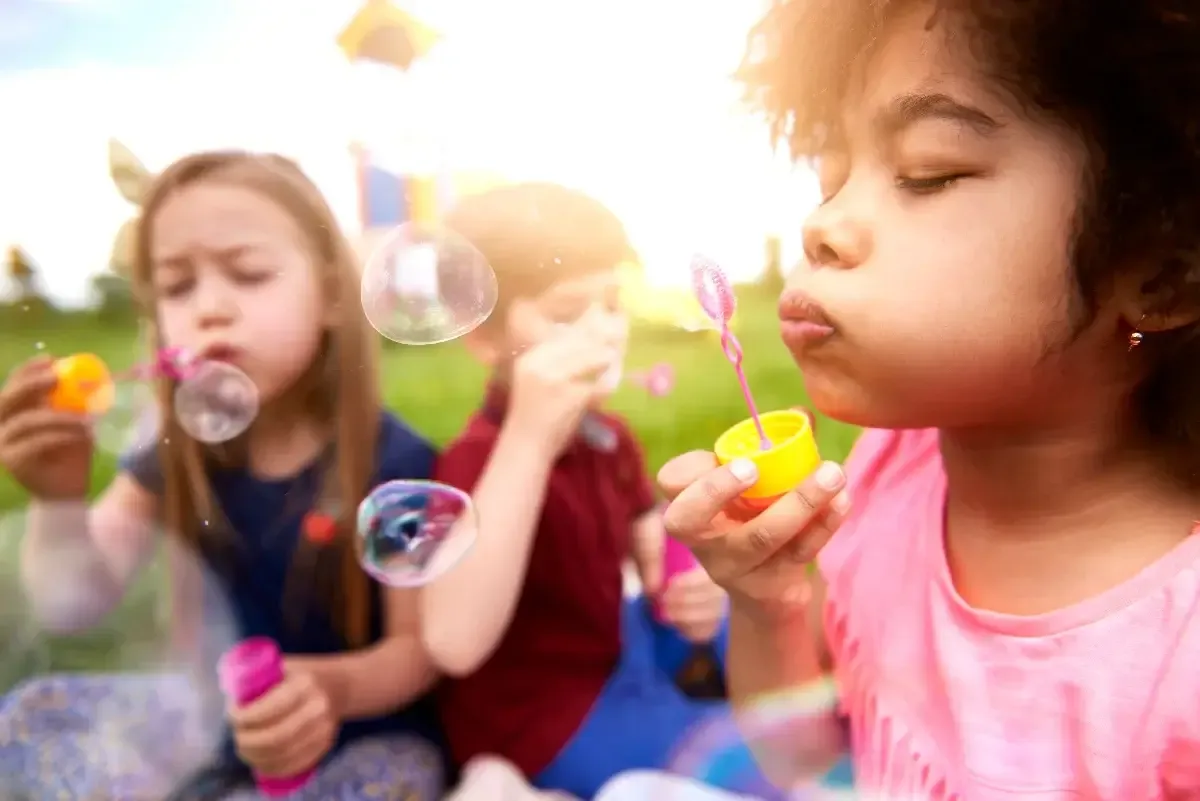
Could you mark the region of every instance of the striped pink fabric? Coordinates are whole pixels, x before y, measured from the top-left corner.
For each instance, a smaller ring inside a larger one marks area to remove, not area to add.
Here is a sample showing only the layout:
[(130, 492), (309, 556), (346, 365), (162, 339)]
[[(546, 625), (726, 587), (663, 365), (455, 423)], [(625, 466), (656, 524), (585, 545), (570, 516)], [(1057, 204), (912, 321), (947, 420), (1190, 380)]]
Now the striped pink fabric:
[(823, 553), (819, 565), (830, 586), (825, 628), (837, 663), (842, 703), (852, 725), (857, 782), (863, 799), (938, 801), (1148, 801), (1200, 798), (1200, 536), (1193, 536), (1131, 580), (1079, 605), (1030, 618), (972, 610), (956, 593), (947, 569), (942, 536), (946, 484), (935, 431), (866, 431), (847, 465), (856, 510)]

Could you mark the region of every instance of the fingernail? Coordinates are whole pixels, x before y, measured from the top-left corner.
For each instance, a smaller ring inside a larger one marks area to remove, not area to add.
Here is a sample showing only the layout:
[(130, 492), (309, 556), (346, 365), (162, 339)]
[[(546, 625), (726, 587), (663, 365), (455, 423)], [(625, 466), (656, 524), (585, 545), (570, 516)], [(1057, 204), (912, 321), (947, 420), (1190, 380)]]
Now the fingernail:
[(815, 476), (816, 482), (820, 488), (829, 491), (835, 491), (841, 488), (844, 480), (844, 475), (841, 469), (837, 464), (830, 462), (825, 462), (820, 467)]
[(758, 473), (755, 463), (749, 459), (739, 458), (729, 463), (730, 472), (741, 482), (746, 483), (756, 480)]
[(851, 504), (849, 495), (844, 491), (837, 494), (830, 502), (830, 507), (836, 514), (843, 515), (849, 511)]

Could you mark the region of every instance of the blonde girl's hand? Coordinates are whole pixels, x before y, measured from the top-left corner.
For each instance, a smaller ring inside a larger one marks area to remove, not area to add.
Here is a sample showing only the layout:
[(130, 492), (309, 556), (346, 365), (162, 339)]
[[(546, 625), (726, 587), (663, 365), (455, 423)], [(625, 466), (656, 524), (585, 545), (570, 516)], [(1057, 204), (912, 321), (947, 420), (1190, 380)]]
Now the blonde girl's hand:
[(285, 660), (285, 679), (260, 698), (245, 706), (227, 710), (238, 754), (245, 763), (263, 775), (271, 777), (290, 777), (312, 769), (322, 761), (336, 742), (340, 721), (329, 693), (321, 685), (313, 674), (289, 665)]
[(57, 383), (53, 360), (46, 356), (39, 356), (16, 367), (0, 388), (0, 464), (34, 497), (40, 499), (71, 499), (84, 497), (88, 488), (93, 448), (91, 425), (86, 416), (54, 409), (49, 404), (49, 397)]
[(806, 604), (809, 588), (806, 569), (840, 524), (851, 507), (844, 473), (839, 465), (827, 461), (807, 480), (756, 516), (739, 501), (740, 494), (754, 484), (757, 478), (754, 463), (741, 459), (720, 467), (711, 452), (696, 451), (674, 458), (658, 474), (659, 484), (671, 501), (663, 517), (667, 533), (691, 549), (713, 580), (728, 591), (732, 601), (768, 607), (788, 607)]

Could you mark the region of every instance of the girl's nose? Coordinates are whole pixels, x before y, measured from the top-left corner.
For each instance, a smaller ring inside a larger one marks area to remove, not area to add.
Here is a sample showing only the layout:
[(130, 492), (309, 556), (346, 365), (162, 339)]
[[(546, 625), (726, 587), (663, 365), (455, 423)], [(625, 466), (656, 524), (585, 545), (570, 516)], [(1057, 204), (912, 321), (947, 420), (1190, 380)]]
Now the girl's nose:
[(835, 198), (812, 213), (804, 225), (803, 240), (805, 256), (810, 266), (849, 269), (859, 266), (868, 259), (873, 243), (869, 228), (861, 218), (857, 217)]
[(228, 324), (236, 317), (237, 309), (235, 293), (220, 280), (213, 277), (206, 277), (206, 280), (199, 281), (194, 294), (196, 320), (197, 326), (202, 329)]

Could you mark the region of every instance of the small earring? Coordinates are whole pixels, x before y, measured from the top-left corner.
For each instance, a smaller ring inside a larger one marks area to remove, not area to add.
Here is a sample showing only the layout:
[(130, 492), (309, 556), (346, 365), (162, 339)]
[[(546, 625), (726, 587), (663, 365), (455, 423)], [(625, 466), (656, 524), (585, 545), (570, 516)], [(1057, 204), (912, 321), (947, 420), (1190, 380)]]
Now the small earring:
[(1138, 329), (1145, 318), (1143, 314), (1138, 323), (1128, 337), (1128, 351), (1132, 351), (1140, 345), (1141, 345), (1145, 338), (1144, 334)]

